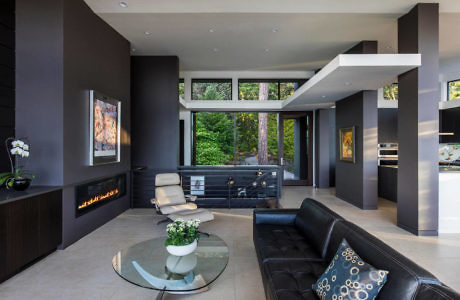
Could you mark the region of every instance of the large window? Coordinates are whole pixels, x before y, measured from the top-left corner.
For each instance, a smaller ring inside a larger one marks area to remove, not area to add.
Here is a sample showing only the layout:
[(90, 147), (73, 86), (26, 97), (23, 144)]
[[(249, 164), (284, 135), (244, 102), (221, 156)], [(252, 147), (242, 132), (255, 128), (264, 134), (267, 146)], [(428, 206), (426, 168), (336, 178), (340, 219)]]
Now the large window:
[(453, 100), (460, 99), (460, 79), (452, 81), (450, 81), (448, 83), (448, 100)]
[(383, 94), (384, 100), (398, 100), (398, 83), (394, 83), (389, 85), (388, 85), (383, 88)]
[(212, 112), (195, 112), (194, 117), (194, 161), (196, 165), (272, 165), (278, 163), (277, 153), (278, 153), (278, 113), (265, 113), (243, 112), (234, 113)]
[(192, 100), (232, 100), (232, 79), (192, 79)]
[(277, 80), (269, 79), (271, 80), (251, 79), (240, 79), (238, 83), (238, 100), (284, 100), (290, 97), (299, 86), (305, 82), (305, 80)]

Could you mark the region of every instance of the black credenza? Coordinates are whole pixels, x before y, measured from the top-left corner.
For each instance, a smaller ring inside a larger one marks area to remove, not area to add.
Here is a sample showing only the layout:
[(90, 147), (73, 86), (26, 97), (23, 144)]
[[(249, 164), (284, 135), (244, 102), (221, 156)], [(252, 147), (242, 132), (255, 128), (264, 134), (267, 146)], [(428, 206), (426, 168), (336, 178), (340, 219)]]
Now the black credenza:
[(31, 188), (26, 192), (12, 192), (0, 191), (0, 282), (5, 280), (14, 275), (38, 259), (54, 251), (61, 244), (62, 232), (62, 190), (53, 190), (49, 192), (42, 188)]

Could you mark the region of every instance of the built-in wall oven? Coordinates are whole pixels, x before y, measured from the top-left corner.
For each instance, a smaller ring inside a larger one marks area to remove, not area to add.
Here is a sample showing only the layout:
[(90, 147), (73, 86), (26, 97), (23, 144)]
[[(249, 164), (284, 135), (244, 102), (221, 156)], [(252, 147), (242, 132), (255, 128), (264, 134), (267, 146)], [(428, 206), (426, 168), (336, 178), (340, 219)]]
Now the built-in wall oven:
[(394, 143), (385, 143), (383, 144), (379, 144), (378, 147), (378, 164), (379, 166), (392, 165), (398, 165), (398, 144)]

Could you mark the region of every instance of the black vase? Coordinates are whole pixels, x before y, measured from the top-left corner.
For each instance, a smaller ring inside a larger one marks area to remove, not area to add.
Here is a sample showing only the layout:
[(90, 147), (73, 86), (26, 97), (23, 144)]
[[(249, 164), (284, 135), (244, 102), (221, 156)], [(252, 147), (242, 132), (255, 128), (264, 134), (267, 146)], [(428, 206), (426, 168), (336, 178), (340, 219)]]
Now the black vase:
[(21, 179), (14, 179), (12, 188), (17, 191), (22, 191), (26, 190), (29, 186), (31, 181), (32, 180), (28, 178), (25, 178)]

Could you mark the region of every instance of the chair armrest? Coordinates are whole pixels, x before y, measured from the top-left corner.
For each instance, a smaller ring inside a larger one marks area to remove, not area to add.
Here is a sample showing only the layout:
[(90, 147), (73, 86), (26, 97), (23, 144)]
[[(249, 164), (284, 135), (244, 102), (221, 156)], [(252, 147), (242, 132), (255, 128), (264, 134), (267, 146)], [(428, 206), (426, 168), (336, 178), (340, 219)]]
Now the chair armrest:
[(188, 200), (192, 202), (195, 202), (197, 198), (197, 196), (195, 195), (185, 195), (186, 200)]
[(294, 222), (299, 209), (254, 209), (253, 216), (253, 220), (254, 224), (278, 225), (294, 225)]

